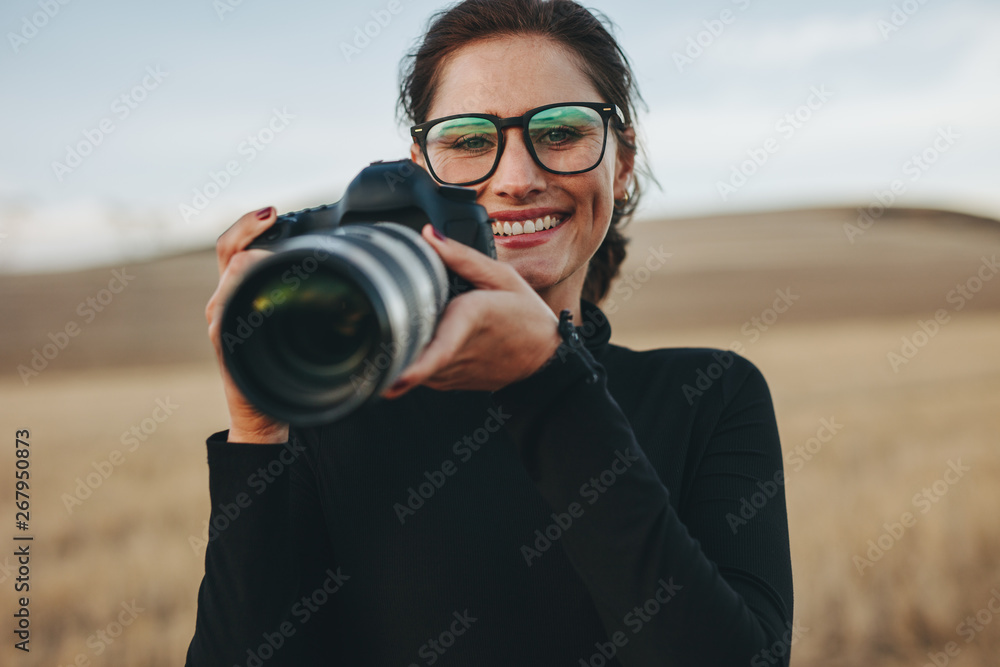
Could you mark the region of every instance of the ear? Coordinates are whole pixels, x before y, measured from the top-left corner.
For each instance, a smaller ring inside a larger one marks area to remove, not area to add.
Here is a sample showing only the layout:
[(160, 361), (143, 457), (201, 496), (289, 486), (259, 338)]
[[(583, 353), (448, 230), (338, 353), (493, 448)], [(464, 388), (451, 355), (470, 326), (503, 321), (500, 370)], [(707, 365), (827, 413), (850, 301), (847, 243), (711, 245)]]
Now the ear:
[(423, 156), (418, 144), (415, 140), (410, 146), (410, 159), (422, 167), (426, 170), (426, 166), (423, 160)]
[[(626, 149), (616, 143), (616, 154), (613, 195), (615, 200), (624, 200), (628, 192), (628, 186), (634, 172), (635, 152)], [(624, 134), (629, 144), (635, 145), (635, 132), (633, 128), (629, 127), (624, 130)]]

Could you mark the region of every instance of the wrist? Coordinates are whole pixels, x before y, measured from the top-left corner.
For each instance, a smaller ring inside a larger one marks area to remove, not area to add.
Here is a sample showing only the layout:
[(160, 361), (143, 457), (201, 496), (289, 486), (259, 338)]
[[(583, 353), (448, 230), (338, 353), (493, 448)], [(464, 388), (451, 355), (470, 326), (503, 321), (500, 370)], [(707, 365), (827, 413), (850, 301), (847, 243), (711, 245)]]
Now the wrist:
[(598, 380), (598, 372), (585, 348), (583, 341), (573, 324), (573, 317), (570, 310), (564, 309), (560, 314), (557, 330), (558, 337), (560, 341), (552, 356), (540, 367), (543, 369), (558, 361), (564, 362), (571, 356), (577, 357), (582, 361), (588, 372), (586, 380), (588, 384), (592, 384)]

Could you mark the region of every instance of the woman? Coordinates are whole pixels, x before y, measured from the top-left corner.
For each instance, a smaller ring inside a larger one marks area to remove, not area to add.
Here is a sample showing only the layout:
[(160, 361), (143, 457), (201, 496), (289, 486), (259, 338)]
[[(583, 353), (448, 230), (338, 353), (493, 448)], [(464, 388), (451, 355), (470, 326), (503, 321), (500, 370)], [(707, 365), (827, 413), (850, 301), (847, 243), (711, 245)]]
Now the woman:
[[(597, 306), (625, 253), (618, 226), (635, 204), (634, 86), (628, 64), (613, 38), (594, 16), (569, 0), (467, 0), (436, 17), (404, 76), (400, 106), (415, 124), (412, 157), (442, 182), (466, 184), (496, 220), (497, 262), (425, 228), (422, 235), (448, 266), (479, 288), (451, 301), (428, 348), (381, 400), (321, 429), (292, 429), (254, 411), (222, 370), (231, 426), (208, 440), (213, 519), (226, 516), (209, 547), (188, 665), (448, 664), (465, 665), (681, 665), (785, 664), (789, 653), (792, 591), (780, 448), (768, 388), (754, 366), (730, 353), (706, 350), (634, 352), (608, 343), (610, 328)], [(272, 207), (241, 218), (217, 243), (221, 282), (206, 311), (217, 350), (222, 306), (242, 274), (262, 253), (242, 249), (275, 220)], [(564, 343), (556, 314), (568, 310), (583, 336), (584, 350)], [(710, 369), (721, 369), (695, 395), (682, 390)], [(570, 160), (568, 144), (592, 146)]]

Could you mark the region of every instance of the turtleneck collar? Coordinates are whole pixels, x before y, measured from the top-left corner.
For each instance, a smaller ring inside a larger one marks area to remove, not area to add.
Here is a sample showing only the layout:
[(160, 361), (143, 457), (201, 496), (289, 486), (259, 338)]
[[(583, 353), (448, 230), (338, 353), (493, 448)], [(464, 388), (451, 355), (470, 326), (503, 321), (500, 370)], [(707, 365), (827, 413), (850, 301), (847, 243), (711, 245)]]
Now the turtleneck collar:
[(599, 358), (606, 350), (609, 344), (611, 333), (611, 328), (607, 317), (599, 307), (585, 299), (581, 299), (581, 306), (582, 322), (575, 323), (577, 332), (584, 342), (585, 346), (595, 358)]

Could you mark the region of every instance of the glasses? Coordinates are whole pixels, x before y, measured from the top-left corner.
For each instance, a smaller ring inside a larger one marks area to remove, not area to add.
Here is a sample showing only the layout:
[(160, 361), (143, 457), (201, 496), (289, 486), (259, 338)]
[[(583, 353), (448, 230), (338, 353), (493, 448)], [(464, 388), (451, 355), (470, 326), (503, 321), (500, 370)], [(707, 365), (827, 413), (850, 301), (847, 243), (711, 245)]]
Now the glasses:
[(473, 185), (487, 179), (495, 172), (505, 145), (503, 129), (509, 127), (522, 127), (525, 144), (535, 163), (548, 172), (565, 175), (584, 173), (597, 167), (604, 155), (609, 121), (613, 118), (620, 129), (625, 127), (624, 116), (615, 104), (574, 102), (545, 105), (531, 110), (518, 117), (503, 118), (488, 114), (460, 114), (436, 119), (411, 127), (411, 135), (420, 147), (432, 176), (442, 183), (459, 186)]

